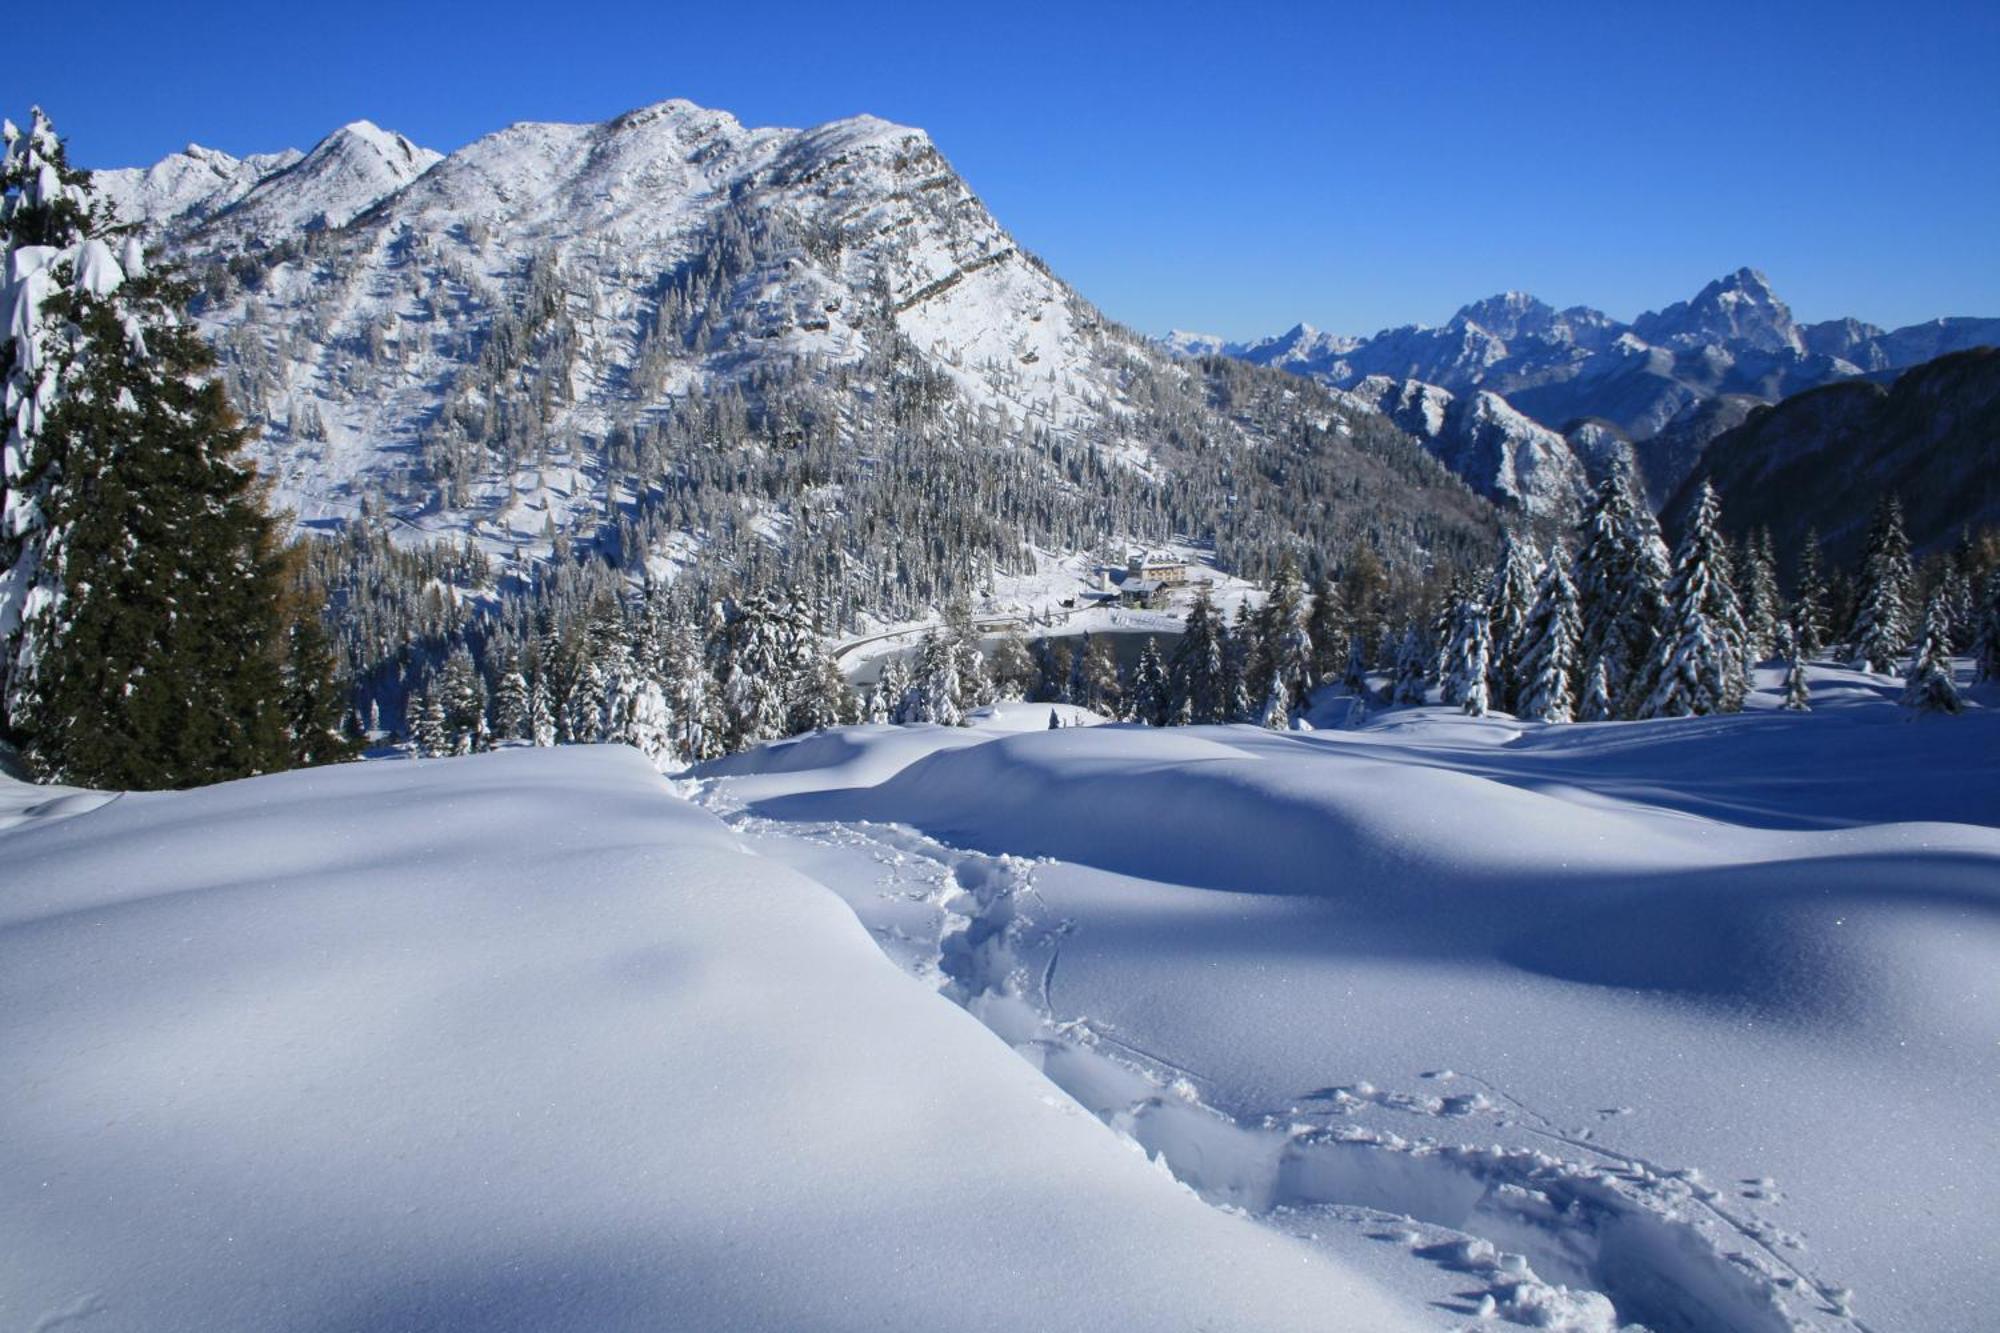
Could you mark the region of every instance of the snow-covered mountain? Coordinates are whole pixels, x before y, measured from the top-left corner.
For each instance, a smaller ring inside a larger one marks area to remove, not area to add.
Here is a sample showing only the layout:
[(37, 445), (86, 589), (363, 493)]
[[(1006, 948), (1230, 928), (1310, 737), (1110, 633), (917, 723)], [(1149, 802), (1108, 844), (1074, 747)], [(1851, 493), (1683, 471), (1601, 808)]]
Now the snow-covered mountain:
[(1517, 411), (1500, 395), (1476, 389), (1458, 395), (1418, 380), (1375, 375), (1363, 379), (1348, 392), (1352, 398), (1387, 416), (1398, 428), (1424, 442), (1438, 458), (1482, 494), (1531, 514), (1556, 516), (1571, 513), (1597, 473), (1587, 466), (1568, 440)]
[(170, 155), (151, 167), (111, 169), (93, 173), (98, 192), (112, 202), (122, 219), (154, 225), (173, 219), (193, 221), (233, 204), (260, 182), (298, 161), (304, 155), (294, 150), (239, 159), (221, 151), (190, 143), (183, 151)]
[[(1831, 382), (1916, 364), (1969, 347), (2000, 344), (2000, 319), (1947, 318), (1888, 332), (1851, 318), (1801, 326), (1761, 272), (1744, 267), (1708, 284), (1695, 296), (1625, 324), (1589, 306), (1558, 310), (1525, 293), (1510, 291), (1463, 307), (1442, 326), (1407, 325), (1358, 339), (1322, 334), (1303, 326), (1263, 342), (1223, 344), (1216, 350), (1351, 390), (1374, 378), (1431, 385), (1457, 396), (1476, 391), (1502, 396), (1513, 409), (1568, 440), (1575, 457), (1564, 470), (1589, 470), (1621, 452), (1633, 458), (1657, 502), (1674, 493), (1710, 439), (1741, 422), (1748, 407)], [(1449, 423), (1424, 439), (1482, 493), (1533, 510), (1547, 502), (1496, 477), (1490, 450)]]
[[(596, 125), (516, 124), (442, 157), (365, 122), (339, 129), (307, 154), (241, 161), (194, 150), (147, 170), (98, 174), (119, 209), (192, 263), (202, 290), (197, 314), (218, 349), (235, 403), (259, 432), (259, 464), (308, 526), (372, 510), (391, 513), (408, 536), (475, 536), (493, 555), (545, 555), (561, 536), (675, 553), (755, 534), (782, 545), (813, 485), (828, 512), (852, 521), (892, 444), (921, 437), (929, 459), (977, 451), (980, 486), (1012, 449), (1038, 486), (1064, 490), (1074, 516), (1060, 543), (1083, 550), (1144, 521), (1192, 532), (1266, 518), (1271, 506), (1234, 502), (1245, 486), (1269, 487), (1279, 503), (1309, 504), (1275, 454), (1357, 480), (1310, 541), (1333, 548), (1349, 530), (1408, 553), (1470, 536), (1491, 521), (1442, 469), (1409, 471), (1422, 452), (1375, 416), (1282, 376), (1242, 379), (1238, 369), (1182, 361), (1108, 320), (1012, 240), (922, 131), (863, 115), (806, 130), (746, 127), (725, 113), (671, 100)], [(1157, 496), (1171, 475), (1196, 507), (1163, 512)], [(1055, 507), (1008, 482), (1010, 503), (1045, 513)], [(803, 448), (815, 461), (795, 468), (783, 456)], [(725, 508), (704, 497), (734, 485)]]

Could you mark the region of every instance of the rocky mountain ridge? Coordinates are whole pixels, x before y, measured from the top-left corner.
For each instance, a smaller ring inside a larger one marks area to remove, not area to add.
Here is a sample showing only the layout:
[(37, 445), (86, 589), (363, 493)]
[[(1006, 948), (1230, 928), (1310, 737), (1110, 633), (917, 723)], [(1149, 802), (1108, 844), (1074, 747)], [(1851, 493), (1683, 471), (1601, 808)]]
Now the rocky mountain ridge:
[[(202, 286), (197, 308), (277, 495), (308, 527), (331, 531), (369, 513), (408, 543), (468, 539), (524, 577), (559, 551), (583, 549), (662, 575), (704, 558), (744, 571), (811, 560), (826, 579), (860, 583), (857, 603), (906, 611), (980, 574), (944, 566), (1027, 559), (1026, 542), (1070, 550), (1178, 534), (1215, 543), (1220, 558), (1253, 574), (1288, 547), (1321, 559), (1365, 538), (1393, 562), (1415, 568), (1481, 541), (1491, 513), (1407, 437), (1345, 397), (1235, 363), (1186, 364), (1106, 318), (1012, 240), (922, 131), (863, 116), (804, 130), (745, 127), (728, 114), (673, 100), (594, 125), (516, 124), (442, 157), (366, 123), (343, 128), (307, 153), (239, 160), (195, 149), (148, 169), (97, 175), (121, 212), (191, 265)], [(966, 530), (951, 541), (893, 529), (898, 506)]]
[[(1499, 395), (1537, 430), (1512, 422), (1497, 448), (1490, 414), (1482, 426), (1483, 443), (1449, 422), (1426, 441), (1481, 493), (1532, 512), (1555, 512), (1566, 500), (1555, 478), (1583, 476), (1620, 453), (1643, 475), (1656, 504), (1675, 492), (1711, 438), (1740, 423), (1751, 407), (1825, 384), (1907, 367), (1971, 347), (2000, 344), (2000, 319), (1946, 318), (1890, 331), (1850, 318), (1801, 325), (1761, 272), (1744, 267), (1708, 284), (1692, 298), (1640, 315), (1628, 325), (1587, 306), (1559, 310), (1523, 292), (1510, 291), (1463, 307), (1442, 326), (1407, 325), (1359, 339), (1332, 335), (1302, 325), (1273, 338), (1242, 344), (1184, 334), (1167, 344), (1183, 353), (1200, 350), (1278, 367), (1340, 389), (1353, 391), (1372, 380), (1433, 386), (1455, 396), (1475, 392)], [(1572, 459), (1554, 460), (1545, 431), (1565, 440)], [(1401, 399), (1422, 397), (1416, 389), (1401, 389)]]

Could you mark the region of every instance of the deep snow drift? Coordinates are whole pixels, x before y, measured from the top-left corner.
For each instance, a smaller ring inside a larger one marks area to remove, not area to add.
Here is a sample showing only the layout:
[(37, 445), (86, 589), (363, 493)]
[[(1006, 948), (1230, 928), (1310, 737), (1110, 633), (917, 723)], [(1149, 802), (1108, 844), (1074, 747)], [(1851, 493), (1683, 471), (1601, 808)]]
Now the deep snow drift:
[[(696, 792), (763, 848), (841, 890), (890, 954), (958, 1001), (1213, 1201), (1237, 1205), (1354, 1260), (1355, 1234), (1377, 1237), (1375, 1269), (1449, 1328), (1483, 1312), (1545, 1327), (1722, 1330), (1975, 1328), (1995, 1321), (1990, 1277), (2000, 1245), (2000, 1137), (1991, 1115), (2000, 1055), (2000, 714), (1911, 719), (1884, 682), (1832, 668), (1815, 672), (1819, 713), (1752, 712), (1722, 719), (1549, 728), (1428, 709), (1393, 712), (1356, 731), (1276, 735), (1250, 728), (939, 731), (859, 728), (778, 745), (711, 770)], [(1405, 1251), (1407, 1272), (1382, 1266), (1383, 1247)], [(1352, 1216), (1358, 1204), (1408, 1221)]]
[(1430, 1328), (1887, 1333), (1990, 1327), (2000, 1232), (2000, 827), (2000, 712), (1986, 696), (1961, 718), (1909, 718), (1886, 680), (1821, 669), (1811, 716), (1773, 711), (1768, 689), (1736, 718), (1548, 728), (1419, 708), (1320, 733), (1106, 727), (1078, 709), (1004, 705), (965, 729), (852, 727), (770, 745), (669, 784), (629, 750), (594, 748), (352, 765), (167, 796), (0, 788), (0, 1326), (137, 1328), (1105, 1327)]
[(0, 1327), (145, 1330), (434, 1328), (1331, 1327), (1412, 1327), (1363, 1280), (1299, 1242), (1208, 1207), (1111, 1134), (972, 1020), (896, 971), (834, 895), (772, 861), (745, 853), (722, 823), (676, 799), (634, 751), (603, 748), (345, 766), (168, 795), (103, 798), (0, 784), (10, 828), (0, 834), (0, 1246)]

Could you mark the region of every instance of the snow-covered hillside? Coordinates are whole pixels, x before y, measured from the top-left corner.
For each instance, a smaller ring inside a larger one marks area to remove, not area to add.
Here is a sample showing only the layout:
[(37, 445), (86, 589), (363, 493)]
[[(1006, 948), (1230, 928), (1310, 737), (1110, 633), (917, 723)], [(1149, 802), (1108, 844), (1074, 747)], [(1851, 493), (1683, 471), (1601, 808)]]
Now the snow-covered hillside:
[(1777, 711), (1771, 680), (1740, 716), (1547, 727), (1401, 708), (1351, 730), (1106, 727), (1081, 709), (1001, 704), (964, 728), (837, 728), (730, 757), (674, 785), (626, 749), (511, 750), (460, 760), (371, 762), (160, 795), (0, 787), (0, 1195), (0, 1323), (146, 1329), (792, 1327), (1446, 1328), (1483, 1320), (1584, 1333), (1909, 1333), (1990, 1323), (2000, 1168), (1990, 1102), (2000, 1063), (2000, 701), (1986, 691), (1963, 717), (1909, 717), (1886, 679), (1816, 667), (1813, 714)]
[(1745, 714), (1703, 720), (1546, 728), (1431, 709), (1392, 711), (1360, 730), (1281, 735), (1245, 728), (1029, 730), (861, 729), (798, 739), (715, 764), (699, 795), (762, 849), (841, 891), (888, 951), (972, 1011), (1059, 1084), (1203, 1192), (1370, 1269), (1442, 1328), (1483, 1312), (1535, 1327), (1724, 1331), (1969, 1329), (1990, 1323), (2000, 1168), (1989, 1103), (2000, 1064), (2000, 712), (1910, 720), (1886, 680), (1828, 667), (1814, 669), (1816, 714), (1777, 712), (1773, 678)]
[(895, 970), (832, 893), (744, 848), (726, 827), (675, 797), (634, 751), (575, 749), (340, 767), (108, 803), (0, 782), (0, 804), (16, 822), (0, 844), (0, 1326), (122, 1330), (812, 1328), (1332, 1328), (1377, 1331), (1421, 1326), (1354, 1271), (1295, 1241), (1207, 1207), (1111, 1134), (964, 1014)]
[[(1105, 539), (1163, 540), (1178, 531), (1232, 540), (1220, 527), (1291, 519), (1242, 494), (1268, 472), (1330, 548), (1367, 529), (1384, 549), (1465, 540), (1484, 518), (1443, 469), (1412, 476), (1404, 437), (1327, 393), (1260, 389), (1275, 411), (1254, 410), (1221, 370), (1200, 371), (1112, 323), (1014, 242), (922, 131), (863, 115), (805, 130), (745, 127), (726, 113), (671, 100), (597, 125), (515, 124), (441, 158), (365, 121), (342, 129), (304, 155), (240, 162), (197, 149), (146, 171), (99, 173), (99, 184), (200, 280), (199, 320), (217, 348), (232, 399), (258, 432), (253, 449), (280, 502), (321, 530), (368, 509), (393, 516), (402, 541), (469, 537), (501, 559), (544, 558), (561, 537), (667, 570), (750, 529), (781, 546), (809, 509), (870, 515), (866, 491), (901, 446), (1021, 475), (1004, 486), (1027, 511), (1049, 516), (1056, 494), (1077, 516), (1024, 536), (1082, 551)], [(1292, 468), (1264, 456), (1302, 450), (1354, 494), (1337, 512), (1310, 501)]]

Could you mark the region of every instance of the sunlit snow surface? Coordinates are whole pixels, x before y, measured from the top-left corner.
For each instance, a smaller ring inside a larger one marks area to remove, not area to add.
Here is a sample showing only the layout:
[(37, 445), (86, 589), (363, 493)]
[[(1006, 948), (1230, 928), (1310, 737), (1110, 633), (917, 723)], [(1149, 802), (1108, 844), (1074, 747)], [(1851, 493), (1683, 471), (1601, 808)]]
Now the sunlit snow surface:
[[(1408, 1288), (1445, 1328), (1478, 1314), (1580, 1329), (1638, 1320), (1656, 1329), (1968, 1329), (1993, 1323), (1989, 1275), (2000, 1244), (2000, 1139), (1991, 1112), (2000, 1058), (2000, 733), (1991, 706), (1959, 718), (1910, 718), (1885, 680), (1830, 668), (1814, 673), (1821, 709), (1704, 720), (1546, 728), (1434, 709), (1390, 711), (1358, 730), (1276, 735), (1249, 728), (1032, 730), (971, 744), (963, 731), (855, 729), (724, 762), (698, 794), (766, 849), (843, 891), (892, 956), (929, 978), (1214, 1202), (1233, 1204), (1353, 1259), (1357, 1235), (1409, 1255)], [(1388, 1226), (1343, 1204), (1413, 1219)], [(1578, 1292), (1614, 1299), (1615, 1316)]]
[(1936, 1330), (1990, 1327), (2000, 1148), (1991, 1113), (2000, 1039), (2000, 697), (1957, 718), (1909, 718), (1885, 679), (1816, 671), (1816, 712), (1649, 724), (1541, 728), (1420, 708), (1314, 733), (1110, 727), (1069, 706), (1005, 705), (965, 729), (858, 727), (782, 742), (668, 783), (626, 750), (593, 748), (360, 764), (164, 796), (0, 787), (0, 1328), (1203, 1327)]

